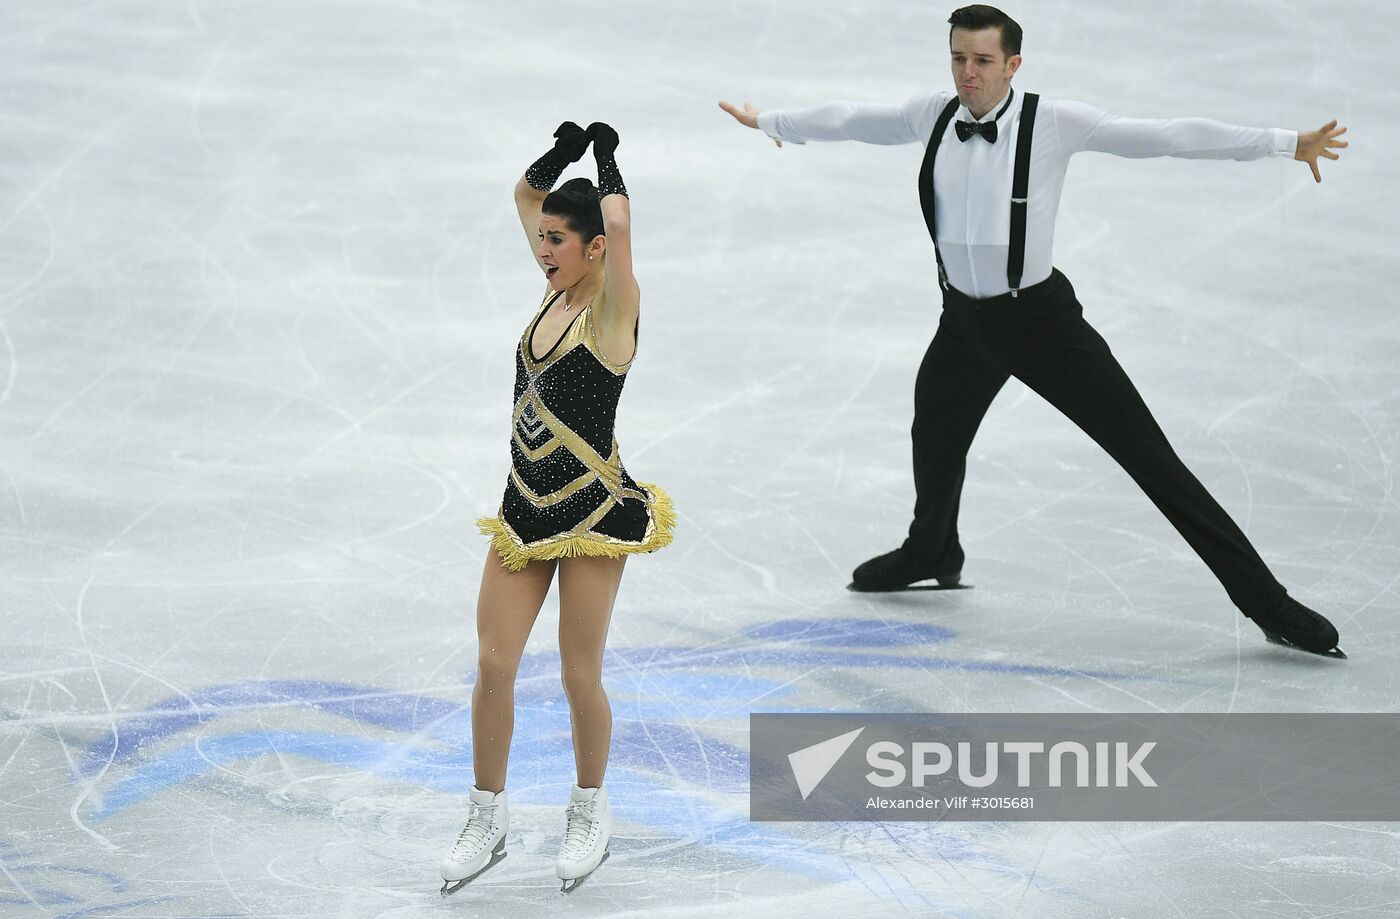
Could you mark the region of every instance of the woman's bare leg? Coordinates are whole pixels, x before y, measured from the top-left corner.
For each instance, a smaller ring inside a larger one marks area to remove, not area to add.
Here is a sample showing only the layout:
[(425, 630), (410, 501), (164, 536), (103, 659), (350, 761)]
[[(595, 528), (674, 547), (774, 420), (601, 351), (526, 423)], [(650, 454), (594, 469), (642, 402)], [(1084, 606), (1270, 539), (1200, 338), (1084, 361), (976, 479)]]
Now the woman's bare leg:
[(559, 574), (561, 612), (559, 632), (563, 682), (570, 709), (578, 785), (586, 788), (602, 786), (609, 754), (612, 728), (610, 705), (601, 681), (604, 649), (610, 619), (626, 558), (584, 557), (566, 558), (560, 562)]
[(499, 792), (504, 788), (510, 744), (514, 725), (514, 685), (524, 646), (546, 596), (556, 567), (554, 560), (531, 561), (523, 570), (513, 572), (505, 568), (493, 550), (487, 556), (477, 602), (478, 674), (472, 697), (473, 760), (476, 787), (484, 791)]

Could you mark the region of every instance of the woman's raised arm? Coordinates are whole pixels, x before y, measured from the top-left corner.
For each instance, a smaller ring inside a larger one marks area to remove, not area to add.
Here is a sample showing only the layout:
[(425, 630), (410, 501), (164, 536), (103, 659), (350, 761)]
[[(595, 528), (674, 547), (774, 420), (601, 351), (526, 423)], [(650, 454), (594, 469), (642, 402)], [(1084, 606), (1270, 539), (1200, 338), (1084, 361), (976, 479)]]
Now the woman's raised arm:
[(607, 324), (632, 330), (638, 316), (640, 295), (633, 272), (629, 198), (614, 157), (619, 140), (616, 130), (604, 123), (593, 123), (588, 129), (598, 170), (598, 187), (607, 245), (606, 254), (605, 315), (599, 318)]
[(532, 256), (536, 258), (537, 235), (543, 202), (565, 168), (580, 159), (586, 151), (590, 139), (586, 131), (573, 122), (567, 121), (560, 124), (553, 135), (556, 139), (554, 146), (531, 165), (516, 184), (514, 195), (518, 213)]

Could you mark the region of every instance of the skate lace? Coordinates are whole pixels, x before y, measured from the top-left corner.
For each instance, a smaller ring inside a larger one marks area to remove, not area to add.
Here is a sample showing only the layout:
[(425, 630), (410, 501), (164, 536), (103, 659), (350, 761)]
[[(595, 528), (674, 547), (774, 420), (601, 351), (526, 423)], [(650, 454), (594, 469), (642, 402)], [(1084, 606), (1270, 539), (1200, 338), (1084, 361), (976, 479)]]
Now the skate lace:
[(566, 808), (566, 825), (565, 836), (562, 847), (566, 854), (575, 857), (586, 851), (592, 836), (592, 831), (596, 821), (596, 811), (597, 803), (596, 799), (587, 801), (570, 803)]
[(449, 858), (459, 858), (484, 845), (491, 836), (495, 821), (495, 814), (499, 804), (486, 805), (470, 802), (467, 821), (449, 854)]

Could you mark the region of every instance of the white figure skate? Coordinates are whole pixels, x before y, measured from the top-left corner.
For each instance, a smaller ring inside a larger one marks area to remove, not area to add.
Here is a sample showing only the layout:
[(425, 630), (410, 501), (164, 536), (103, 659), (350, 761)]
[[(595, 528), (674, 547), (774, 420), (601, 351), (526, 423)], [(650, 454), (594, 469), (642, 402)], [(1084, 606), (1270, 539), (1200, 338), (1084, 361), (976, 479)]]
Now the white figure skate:
[(556, 874), (562, 881), (561, 892), (569, 892), (577, 888), (607, 857), (612, 824), (606, 788), (582, 788), (576, 785), (572, 787), (570, 803), (567, 808), (565, 833), (556, 865)]
[(456, 891), (505, 857), (505, 836), (508, 830), (509, 814), (505, 790), (494, 794), (488, 791), (482, 791), (473, 786), (469, 792), (469, 814), (465, 826), (442, 861), (441, 870), (444, 883), (440, 893), (444, 897)]

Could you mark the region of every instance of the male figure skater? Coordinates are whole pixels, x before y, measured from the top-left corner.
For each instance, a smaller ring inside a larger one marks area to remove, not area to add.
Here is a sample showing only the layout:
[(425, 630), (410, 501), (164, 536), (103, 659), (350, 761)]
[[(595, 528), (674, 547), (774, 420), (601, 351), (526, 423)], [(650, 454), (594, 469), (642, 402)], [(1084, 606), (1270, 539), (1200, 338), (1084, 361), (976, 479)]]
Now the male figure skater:
[(951, 67), (957, 94), (941, 91), (917, 95), (901, 105), (834, 103), (806, 109), (767, 111), (719, 103), (733, 118), (782, 142), (853, 140), (879, 144), (926, 143), (918, 184), (920, 201), (937, 256), (944, 305), (939, 327), (917, 373), (912, 431), (916, 503), (908, 537), (898, 549), (868, 560), (854, 570), (852, 590), (897, 590), (933, 578), (942, 587), (957, 586), (964, 561), (956, 524), (966, 455), (984, 413), (1009, 376), (1013, 374), (1083, 429), (1127, 471), (1221, 581), (1233, 603), (1275, 643), (1341, 658), (1337, 631), (1328, 620), (1289, 596), (1233, 521), (1178, 458), (1148, 408), (1100, 335), (1085, 320), (1069, 280), (1051, 265), (1055, 215), (1070, 155), (1087, 149), (1129, 157), (1165, 156), (1247, 160), (1286, 153), (1308, 164), (1319, 183), (1318, 157), (1336, 160), (1335, 148), (1347, 147), (1335, 120), (1310, 133), (1239, 127), (1199, 118), (1152, 120), (1115, 117), (1079, 102), (1041, 99), (1013, 90), (1012, 79), (1020, 65), (1021, 28), (1008, 15), (987, 5), (958, 8), (950, 18)]

